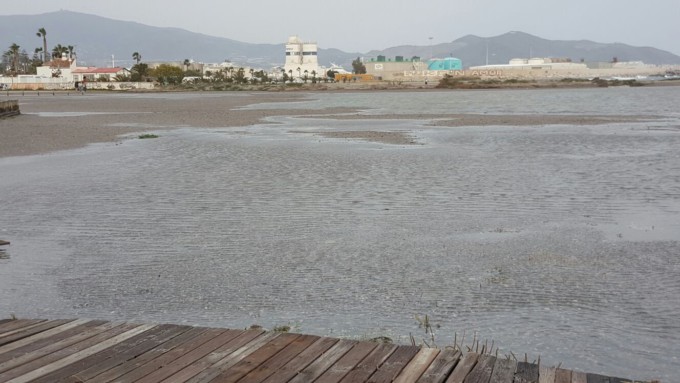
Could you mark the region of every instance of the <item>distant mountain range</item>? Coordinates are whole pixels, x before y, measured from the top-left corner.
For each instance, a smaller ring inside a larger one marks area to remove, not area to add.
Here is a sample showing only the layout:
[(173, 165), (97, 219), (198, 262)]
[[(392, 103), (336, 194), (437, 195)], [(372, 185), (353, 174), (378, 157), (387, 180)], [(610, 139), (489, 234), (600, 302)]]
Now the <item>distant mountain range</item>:
[[(267, 69), (283, 64), (287, 35), (281, 35), (281, 44), (253, 44), (191, 32), (183, 29), (154, 27), (134, 22), (122, 21), (65, 10), (37, 15), (22, 15), (0, 16), (0, 49), (5, 50), (13, 43), (17, 43), (31, 56), (35, 48), (42, 46), (42, 39), (36, 36), (38, 29), (44, 27), (47, 33), (48, 50), (57, 44), (74, 46), (80, 65), (111, 66), (114, 61), (117, 66), (129, 67), (134, 64), (132, 57), (133, 52), (139, 52), (144, 62), (193, 60), (216, 63), (228, 60), (236, 65)], [(511, 58), (545, 57), (569, 58), (573, 61), (611, 61), (615, 57), (620, 61), (642, 61), (649, 64), (680, 64), (680, 57), (669, 52), (650, 47), (635, 47), (620, 43), (606, 44), (584, 40), (578, 41), (565, 41), (547, 40), (521, 32), (510, 32), (502, 35), (488, 38), (469, 35), (450, 42), (427, 46), (400, 46), (363, 53), (342, 51), (335, 49), (319, 49), (318, 57), (321, 65), (330, 66), (331, 62), (351, 69), (351, 61), (358, 57), (373, 58), (382, 55), (391, 58), (398, 56), (409, 58), (416, 56), (426, 59), (432, 57), (456, 57), (462, 60), (465, 67), (488, 64), (507, 64)], [(305, 36), (311, 39), (315, 36)]]

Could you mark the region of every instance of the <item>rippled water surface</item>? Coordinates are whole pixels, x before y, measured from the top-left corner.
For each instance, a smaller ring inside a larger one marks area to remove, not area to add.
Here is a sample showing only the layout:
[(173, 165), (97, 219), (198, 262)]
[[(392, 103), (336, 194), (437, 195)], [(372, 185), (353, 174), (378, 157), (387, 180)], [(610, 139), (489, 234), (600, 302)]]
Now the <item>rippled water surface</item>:
[[(274, 118), (270, 123), (245, 128), (159, 130), (160, 139), (132, 140), (47, 155), (0, 159), (0, 238), (13, 241), (0, 257), (0, 314), (48, 318), (79, 317), (197, 324), (241, 328), (255, 323), (268, 327), (289, 323), (302, 332), (335, 336), (368, 337), (384, 335), (405, 343), (411, 332), (417, 340), (426, 336), (414, 317), (427, 315), (435, 326), (437, 343), (442, 346), (463, 335), (492, 340), (506, 353), (540, 355), (543, 363), (633, 378), (675, 380), (680, 360), (680, 129), (680, 87), (560, 91), (411, 92), (312, 94), (310, 102), (285, 104), (289, 108), (347, 106), (364, 109), (366, 114), (399, 113), (514, 113), (662, 115), (662, 120), (590, 126), (559, 125), (528, 127), (430, 127), (427, 120), (349, 120)], [(407, 146), (329, 138), (312, 133), (327, 130), (368, 130), (403, 131), (415, 137), (419, 144)], [(96, 115), (77, 116), (97, 123)]]

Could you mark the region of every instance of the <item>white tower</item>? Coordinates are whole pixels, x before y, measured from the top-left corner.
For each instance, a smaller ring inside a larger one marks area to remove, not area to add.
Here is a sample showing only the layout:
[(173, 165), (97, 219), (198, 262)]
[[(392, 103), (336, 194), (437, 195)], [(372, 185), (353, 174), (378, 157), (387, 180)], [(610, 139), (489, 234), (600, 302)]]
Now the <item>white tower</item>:
[(315, 72), (317, 78), (324, 75), (321, 71), (321, 69), (318, 64), (318, 59), (317, 52), (318, 50), (316, 42), (303, 42), (296, 36), (290, 36), (286, 45), (286, 58), (284, 68), (286, 72), (296, 78), (304, 77), (305, 73), (309, 78), (313, 76), (312, 72)]

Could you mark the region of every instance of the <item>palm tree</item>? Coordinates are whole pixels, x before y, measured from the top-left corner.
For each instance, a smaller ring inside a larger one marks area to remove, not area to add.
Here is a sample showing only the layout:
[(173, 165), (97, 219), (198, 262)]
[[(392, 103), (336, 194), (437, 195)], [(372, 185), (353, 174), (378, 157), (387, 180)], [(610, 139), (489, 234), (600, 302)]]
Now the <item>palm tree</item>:
[(35, 48), (34, 53), (34, 60), (37, 59), (44, 62), (43, 54), (43, 48), (37, 47), (39, 48)]
[(132, 55), (133, 60), (135, 60), (137, 64), (139, 64), (141, 60), (142, 57), (140, 53), (138, 52), (134, 52)]
[(314, 70), (311, 71), (312, 77), (312, 83), (316, 83), (316, 78), (317, 72)]
[(185, 71), (188, 71), (189, 66), (191, 63), (189, 59), (185, 59), (183, 63), (183, 64), (185, 67)]
[(42, 50), (44, 57), (43, 56), (43, 61), (45, 62), (49, 60), (49, 55), (47, 47), (46, 35), (46, 31), (44, 27), (40, 28), (36, 34), (37, 36), (42, 38), (43, 40), (43, 46)]
[(301, 78), (301, 69), (299, 66), (297, 69), (298, 74), (298, 78)]
[(68, 53), (68, 48), (61, 45), (62, 44), (58, 44), (53, 48), (52, 53), (52, 57), (55, 57), (62, 58), (64, 54)]
[(6, 54), (10, 59), (11, 64), (13, 73), (16, 74), (18, 67), (20, 51), (20, 47), (17, 43), (13, 43), (10, 47)]
[(291, 69), (287, 72), (289, 72), (290, 81), (292, 84), (293, 80), (292, 73), (292, 69)]
[(308, 70), (304, 70), (304, 82), (306, 83), (308, 79)]
[(70, 59), (72, 60), (75, 55), (75, 47), (71, 45), (67, 46), (69, 58)]

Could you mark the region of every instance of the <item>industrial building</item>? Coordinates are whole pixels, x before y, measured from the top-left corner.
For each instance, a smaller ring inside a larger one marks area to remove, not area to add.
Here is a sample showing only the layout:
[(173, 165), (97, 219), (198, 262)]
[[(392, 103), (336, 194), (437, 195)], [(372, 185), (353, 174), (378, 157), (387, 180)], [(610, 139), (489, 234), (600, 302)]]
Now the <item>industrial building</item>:
[(291, 36), (288, 40), (286, 46), (284, 71), (296, 78), (301, 78), (306, 75), (312, 77), (315, 73), (317, 77), (325, 75), (324, 68), (320, 67), (318, 63), (318, 48), (316, 42), (304, 42), (296, 36)]
[(433, 59), (428, 62), (428, 71), (439, 71), (462, 70), (463, 68), (461, 59), (450, 57), (442, 59)]
[(426, 62), (415, 56), (407, 60), (402, 56), (397, 56), (393, 59), (382, 56), (378, 57), (365, 62), (367, 73), (387, 81), (420, 81), (437, 80), (443, 77), (447, 74), (451, 74), (455, 71), (462, 71), (463, 65), (461, 59), (450, 57), (441, 59), (437, 57)]

